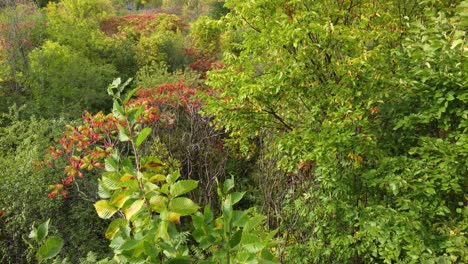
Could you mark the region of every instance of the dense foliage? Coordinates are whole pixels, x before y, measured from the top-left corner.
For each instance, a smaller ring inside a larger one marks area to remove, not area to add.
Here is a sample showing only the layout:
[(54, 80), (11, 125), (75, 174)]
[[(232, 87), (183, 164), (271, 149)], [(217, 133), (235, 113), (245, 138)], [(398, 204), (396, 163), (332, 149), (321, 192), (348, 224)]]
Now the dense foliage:
[(429, 0), (425, 1), (319, 0), (176, 0), (7, 0), (0, 3), (0, 198), (0, 263), (428, 263), (468, 263), (468, 70), (466, 36), (468, 25), (468, 0)]

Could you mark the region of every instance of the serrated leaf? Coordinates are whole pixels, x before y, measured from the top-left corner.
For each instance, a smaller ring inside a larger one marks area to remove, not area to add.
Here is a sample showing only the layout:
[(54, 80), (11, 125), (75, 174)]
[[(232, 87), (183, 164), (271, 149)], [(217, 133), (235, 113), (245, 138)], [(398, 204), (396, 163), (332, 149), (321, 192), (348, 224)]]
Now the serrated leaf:
[(179, 198), (172, 199), (169, 204), (169, 210), (180, 214), (183, 216), (192, 214), (196, 212), (199, 208), (199, 206), (190, 199), (189, 198), (181, 197), (177, 197)]
[(36, 256), (39, 261), (40, 262), (44, 260), (52, 258), (59, 254), (63, 246), (64, 242), (63, 238), (57, 237), (49, 237), (43, 245), (38, 248)]
[(152, 129), (148, 127), (147, 127), (143, 129), (142, 129), (138, 135), (135, 142), (137, 148), (138, 147), (144, 142), (144, 141), (151, 133)]
[(130, 132), (126, 128), (121, 125), (118, 125), (119, 136), (119, 140), (123, 142), (131, 140), (130, 139)]
[(137, 214), (144, 204), (144, 200), (143, 199), (139, 199), (139, 200), (134, 201), (130, 206), (124, 209), (123, 208), (123, 213), (124, 213), (127, 220), (129, 220), (136, 214)]
[(94, 204), (94, 206), (99, 217), (104, 219), (108, 219), (114, 215), (117, 211), (118, 209), (112, 205), (110, 204), (108, 200), (100, 200)]
[(192, 180), (181, 180), (170, 186), (170, 193), (172, 197), (177, 197), (184, 194), (189, 192), (198, 187), (198, 181)]
[(105, 235), (106, 238), (110, 240), (114, 238), (115, 234), (120, 230), (120, 228), (127, 225), (127, 221), (125, 219), (119, 218), (112, 221), (106, 230)]

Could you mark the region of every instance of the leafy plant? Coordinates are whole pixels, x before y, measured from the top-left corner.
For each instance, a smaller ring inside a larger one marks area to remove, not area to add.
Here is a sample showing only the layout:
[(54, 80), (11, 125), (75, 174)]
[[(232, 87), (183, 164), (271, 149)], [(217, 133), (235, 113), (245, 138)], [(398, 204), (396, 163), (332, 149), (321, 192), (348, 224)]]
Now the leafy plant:
[(45, 222), (41, 224), (36, 228), (33, 226), (31, 231), (28, 237), (34, 240), (34, 243), (38, 245), (37, 249), (33, 244), (30, 243), (29, 244), (31, 248), (36, 251), (36, 258), (40, 264), (46, 260), (51, 259), (58, 255), (62, 249), (65, 241), (61, 238), (56, 236), (52, 236), (48, 237), (49, 231), (49, 227), (50, 219)]

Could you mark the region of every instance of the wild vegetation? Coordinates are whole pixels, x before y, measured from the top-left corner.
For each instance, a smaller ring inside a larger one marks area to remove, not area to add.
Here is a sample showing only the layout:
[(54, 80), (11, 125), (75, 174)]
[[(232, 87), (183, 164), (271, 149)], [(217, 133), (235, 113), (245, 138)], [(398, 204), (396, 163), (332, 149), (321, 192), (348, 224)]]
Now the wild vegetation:
[(0, 3), (0, 231), (0, 263), (468, 263), (468, 68), (466, 34), (468, 27), (468, 0), (385, 1), (359, 0), (225, 0), (5, 0)]

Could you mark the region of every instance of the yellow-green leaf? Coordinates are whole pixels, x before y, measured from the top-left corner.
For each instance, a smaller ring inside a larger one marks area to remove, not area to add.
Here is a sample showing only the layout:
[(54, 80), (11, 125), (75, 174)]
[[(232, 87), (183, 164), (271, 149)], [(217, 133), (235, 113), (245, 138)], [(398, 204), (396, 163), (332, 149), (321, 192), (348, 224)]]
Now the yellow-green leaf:
[(105, 219), (112, 217), (117, 211), (119, 209), (110, 204), (108, 200), (100, 200), (94, 204), (94, 206), (99, 217)]
[(142, 207), (144, 203), (144, 199), (140, 199), (135, 201), (128, 207), (123, 209), (123, 211), (127, 220), (129, 220), (136, 214), (137, 214)]

